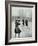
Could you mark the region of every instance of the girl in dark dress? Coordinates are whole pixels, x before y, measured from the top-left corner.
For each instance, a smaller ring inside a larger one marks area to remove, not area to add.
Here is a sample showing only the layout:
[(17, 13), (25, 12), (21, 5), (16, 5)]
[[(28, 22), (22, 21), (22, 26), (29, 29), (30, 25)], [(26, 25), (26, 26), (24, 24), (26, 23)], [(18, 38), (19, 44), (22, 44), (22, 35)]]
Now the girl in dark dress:
[(23, 23), (22, 24), (24, 25), (24, 18), (22, 21)]
[(18, 26), (20, 25), (19, 21), (21, 20), (16, 20), (15, 25), (15, 38), (17, 33), (19, 38), (20, 37), (20, 33), (21, 31), (19, 27)]
[(28, 26), (28, 20), (25, 20), (26, 26)]

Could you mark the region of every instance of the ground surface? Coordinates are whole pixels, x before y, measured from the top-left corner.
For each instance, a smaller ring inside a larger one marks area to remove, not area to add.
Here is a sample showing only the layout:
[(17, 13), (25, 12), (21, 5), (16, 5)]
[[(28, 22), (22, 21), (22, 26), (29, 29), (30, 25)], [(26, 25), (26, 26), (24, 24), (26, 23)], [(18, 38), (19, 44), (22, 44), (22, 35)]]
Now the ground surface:
[[(32, 35), (32, 22), (28, 22), (28, 26), (24, 25), (23, 27), (22, 23), (19, 27), (21, 31), (20, 36), (20, 38), (31, 37)], [(15, 32), (14, 31), (15, 27), (15, 23), (13, 21), (12, 26), (12, 31), (11, 29), (12, 33), (12, 38), (15, 38)], [(16, 38), (18, 37), (17, 35)]]

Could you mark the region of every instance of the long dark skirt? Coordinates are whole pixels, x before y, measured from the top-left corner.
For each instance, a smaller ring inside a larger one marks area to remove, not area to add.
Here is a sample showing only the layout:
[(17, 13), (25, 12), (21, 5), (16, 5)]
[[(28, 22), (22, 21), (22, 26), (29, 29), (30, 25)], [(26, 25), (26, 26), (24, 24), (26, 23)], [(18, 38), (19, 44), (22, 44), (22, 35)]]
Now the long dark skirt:
[(22, 31), (18, 28), (15, 28), (15, 33), (20, 33)]

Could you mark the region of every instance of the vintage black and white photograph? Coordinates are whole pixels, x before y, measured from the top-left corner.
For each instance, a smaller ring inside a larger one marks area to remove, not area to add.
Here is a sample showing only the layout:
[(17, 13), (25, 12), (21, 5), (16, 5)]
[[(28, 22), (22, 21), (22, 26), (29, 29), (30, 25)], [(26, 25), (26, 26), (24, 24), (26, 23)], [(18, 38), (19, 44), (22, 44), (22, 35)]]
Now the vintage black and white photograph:
[(21, 42), (28, 41), (26, 42), (30, 41), (34, 41), (35, 39), (35, 31), (36, 33), (35, 29), (36, 31), (35, 26), (36, 26), (35, 23), (36, 25), (35, 20), (36, 18), (35, 17), (36, 13), (35, 15), (35, 4), (31, 5), (33, 4), (23, 4), (19, 3), (15, 4), (11, 3), (9, 4), (8, 5), (8, 43), (15, 42)]
[(12, 38), (23, 38), (28, 37), (32, 37), (32, 8), (28, 8), (20, 7), (12, 7), (11, 10), (12, 8), (11, 17), (11, 26), (12, 36), (13, 34)]

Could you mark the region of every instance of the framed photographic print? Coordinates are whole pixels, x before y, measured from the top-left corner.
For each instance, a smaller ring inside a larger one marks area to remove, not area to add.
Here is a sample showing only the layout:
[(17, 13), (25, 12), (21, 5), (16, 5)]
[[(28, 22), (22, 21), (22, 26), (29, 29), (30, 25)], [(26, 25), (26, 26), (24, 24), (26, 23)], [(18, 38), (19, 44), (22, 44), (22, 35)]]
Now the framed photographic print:
[(14, 1), (9, 1), (11, 2), (6, 2), (5, 6), (6, 12), (6, 27), (5, 40), (5, 44), (7, 45), (11, 44), (15, 44), (28, 43), (33, 43), (37, 42), (37, 3), (35, 2), (28, 2)]

